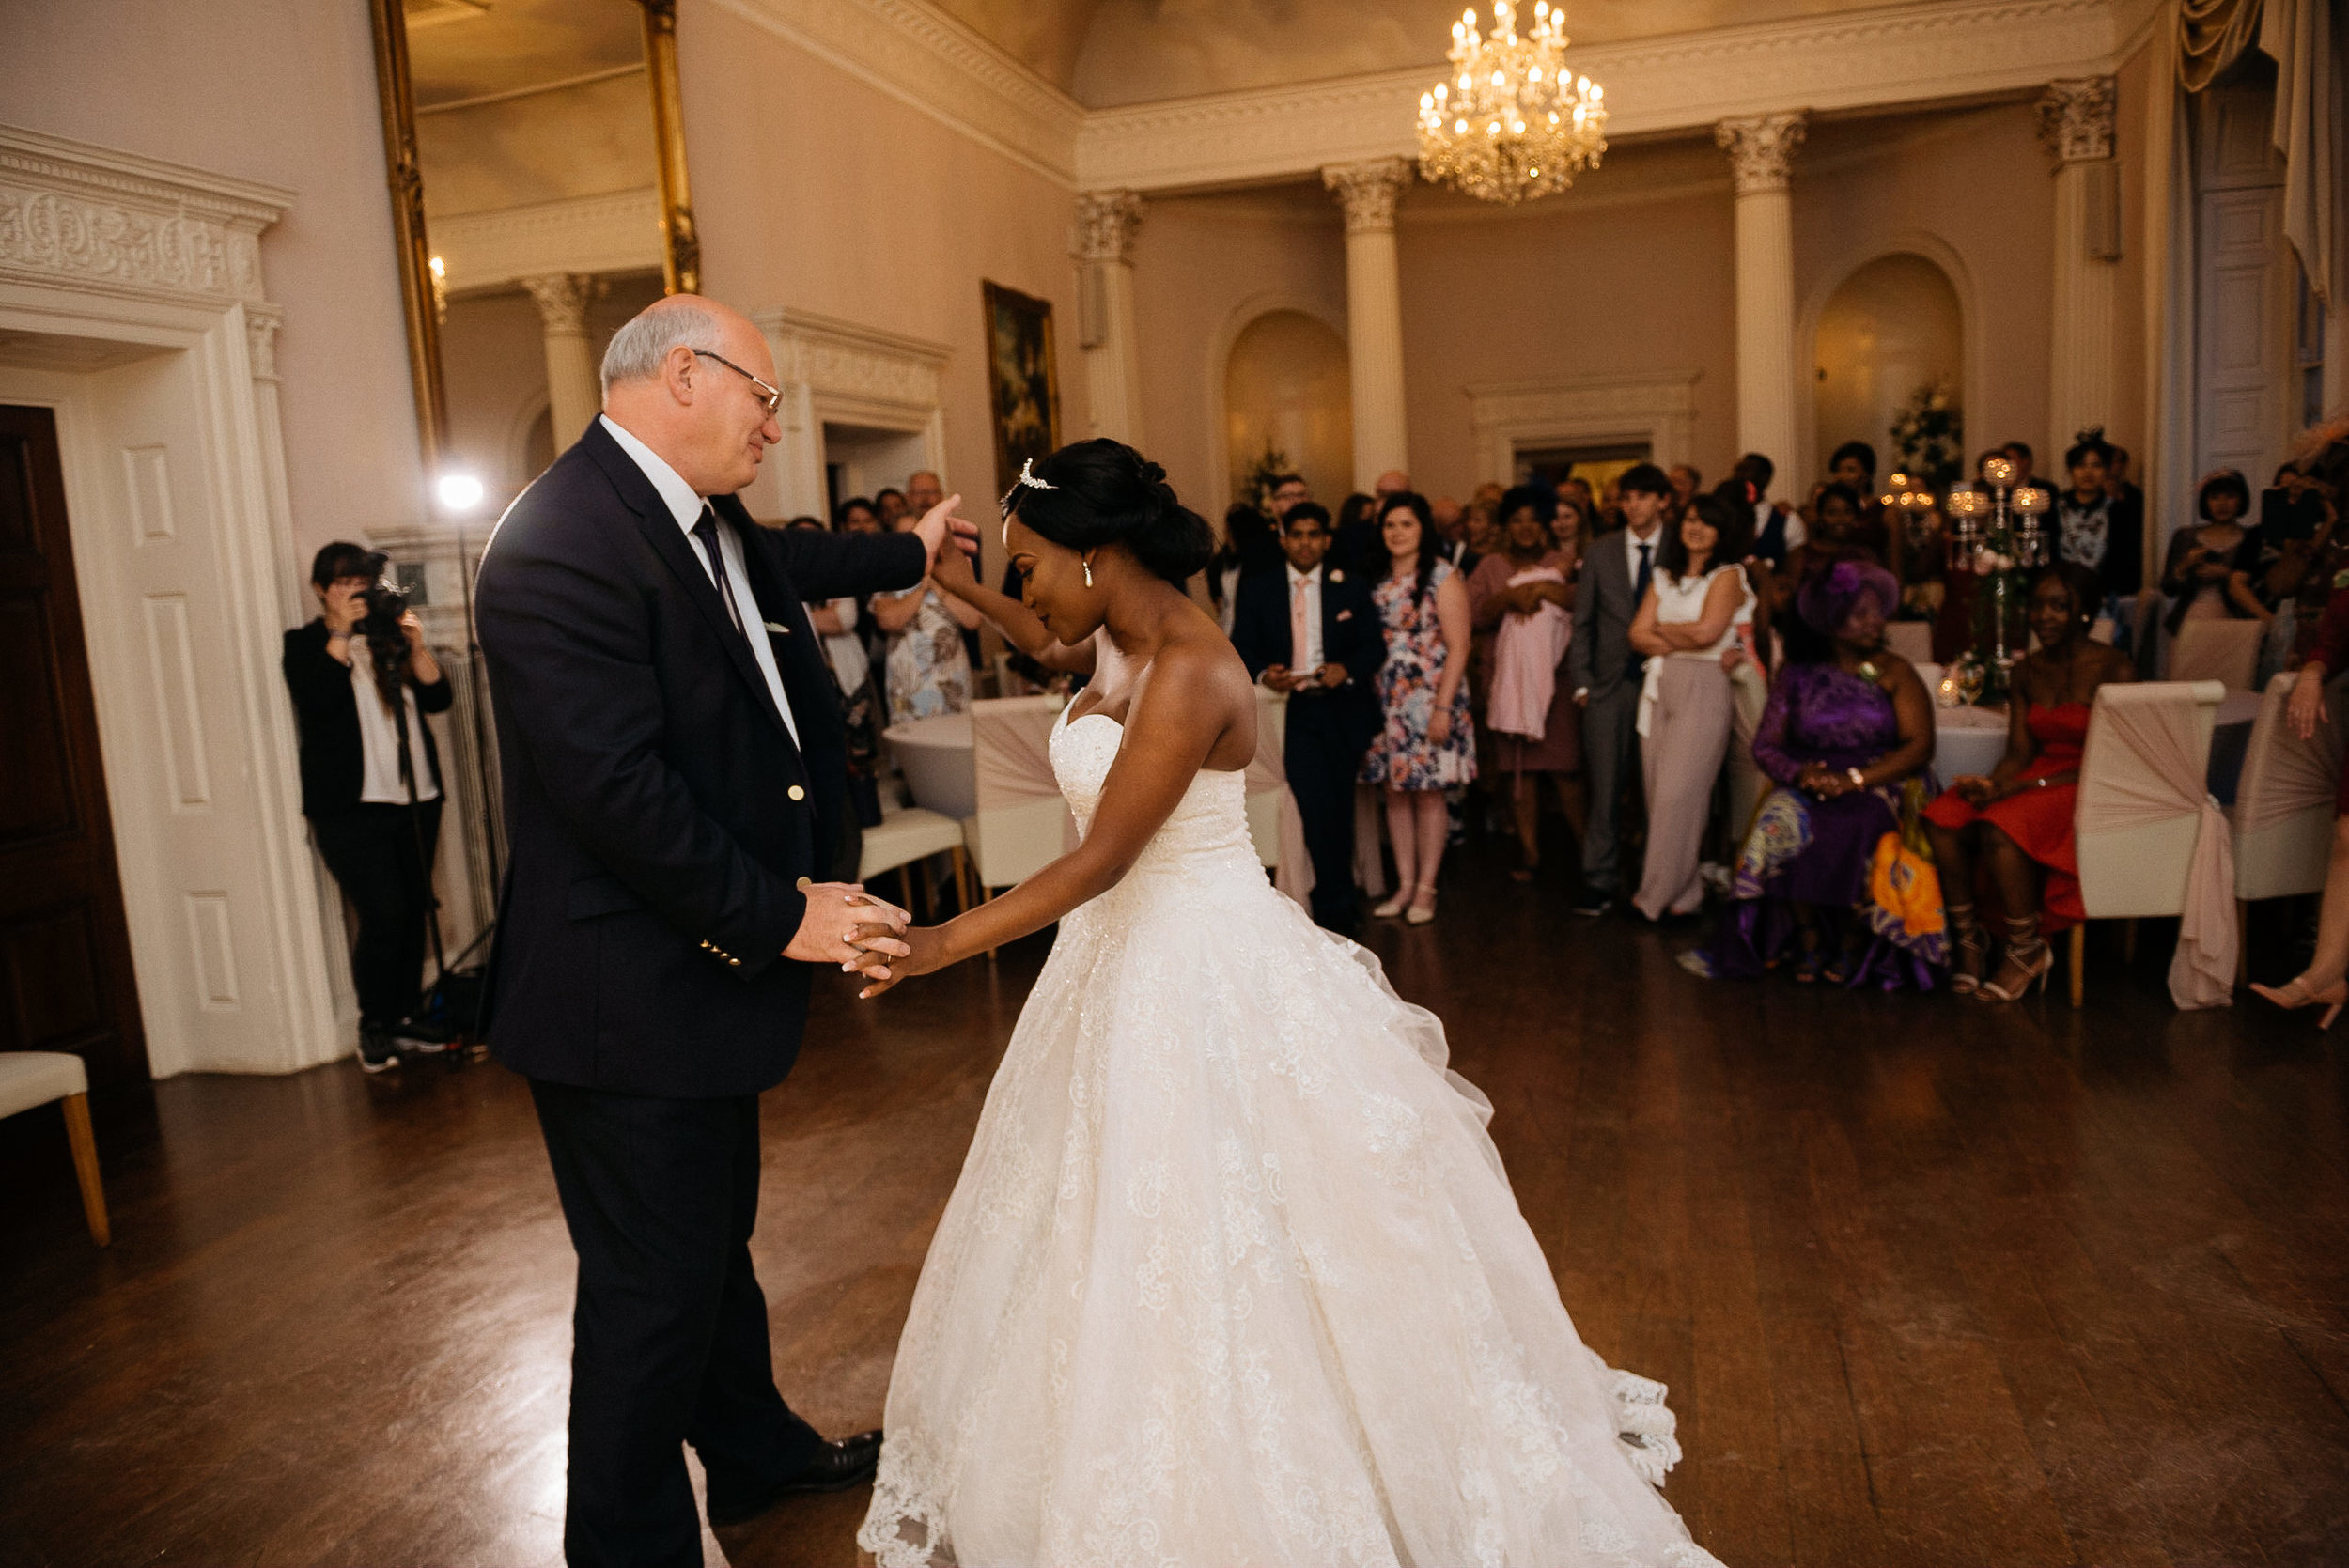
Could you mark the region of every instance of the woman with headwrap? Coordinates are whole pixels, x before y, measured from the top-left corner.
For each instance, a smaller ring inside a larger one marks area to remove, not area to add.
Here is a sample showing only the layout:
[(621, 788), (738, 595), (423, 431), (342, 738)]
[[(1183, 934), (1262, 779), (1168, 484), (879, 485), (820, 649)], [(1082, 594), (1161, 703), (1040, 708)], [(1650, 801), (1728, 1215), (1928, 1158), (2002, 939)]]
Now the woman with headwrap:
[(1722, 978), (1753, 978), (1793, 957), (1797, 981), (1929, 987), (1944, 957), (1939, 893), (1929, 863), (1902, 830), (1902, 787), (1926, 767), (1934, 742), (1931, 704), (1912, 664), (1882, 644), (1885, 622), (1900, 602), (1897, 582), (1883, 567), (1847, 556), (1828, 563), (1797, 589), (1795, 607), (1808, 636), (1790, 642), (1787, 665), (1773, 689), (1752, 747), (1754, 761), (1775, 785), (1763, 801), (1735, 867), (1730, 902), (1709, 947), (1683, 957), (1694, 972)]

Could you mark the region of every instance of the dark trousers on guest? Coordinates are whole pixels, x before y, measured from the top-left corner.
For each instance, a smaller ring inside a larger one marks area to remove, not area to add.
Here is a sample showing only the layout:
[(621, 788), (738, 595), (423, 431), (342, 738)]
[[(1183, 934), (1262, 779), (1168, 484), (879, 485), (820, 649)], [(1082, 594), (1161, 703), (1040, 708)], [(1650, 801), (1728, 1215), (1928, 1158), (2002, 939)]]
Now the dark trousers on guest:
[(363, 1019), (371, 1026), (388, 1026), (407, 1018), (418, 1004), (428, 939), (427, 922), (432, 918), (430, 884), (443, 803), (438, 799), (416, 806), (365, 803), (310, 819), (317, 849), (358, 915), (358, 926), (352, 957), (353, 979)]
[(565, 1543), (570, 1568), (699, 1568), (700, 1528), (681, 1445), (691, 1443), (703, 1463), (711, 1507), (723, 1511), (808, 1467), (820, 1453), (822, 1438), (786, 1405), (773, 1382), (766, 1303), (747, 1247), (755, 1223), (760, 1159), (757, 1095), (676, 1100), (531, 1080), (565, 1218), (578, 1256)]
[(1315, 920), (1323, 926), (1343, 927), (1358, 919), (1359, 904), (1354, 867), (1355, 786), (1368, 741), (1356, 716), (1341, 706), (1336, 697), (1295, 694), (1288, 703), (1284, 741), (1284, 764), (1289, 786), (1297, 801), (1315, 881), (1311, 896)]
[(1588, 816), (1582, 849), (1583, 878), (1590, 886), (1611, 893), (1626, 885), (1622, 848), (1626, 835), (1623, 808), (1627, 786), (1636, 792), (1641, 772), (1636, 724), (1641, 678), (1635, 674), (1604, 697), (1594, 696), (1581, 714), (1583, 754), (1589, 792)]

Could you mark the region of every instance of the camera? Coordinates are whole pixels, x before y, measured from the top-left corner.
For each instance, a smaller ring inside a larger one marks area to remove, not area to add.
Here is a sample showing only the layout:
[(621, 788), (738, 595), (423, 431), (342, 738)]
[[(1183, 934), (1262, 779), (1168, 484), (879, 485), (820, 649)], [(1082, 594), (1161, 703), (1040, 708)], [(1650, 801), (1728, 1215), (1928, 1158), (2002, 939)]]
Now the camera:
[(359, 596), (365, 608), (359, 625), (369, 629), (379, 627), (397, 630), (398, 622), (409, 607), (409, 597), (392, 574), (388, 556), (381, 551), (368, 551), (350, 575), (367, 577), (369, 584)]

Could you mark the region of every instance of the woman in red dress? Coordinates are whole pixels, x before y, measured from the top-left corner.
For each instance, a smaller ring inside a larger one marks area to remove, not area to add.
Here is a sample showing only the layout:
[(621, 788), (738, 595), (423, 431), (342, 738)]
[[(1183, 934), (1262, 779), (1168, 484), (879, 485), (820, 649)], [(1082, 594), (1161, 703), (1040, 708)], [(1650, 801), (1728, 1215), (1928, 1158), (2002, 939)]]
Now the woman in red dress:
[[(2029, 599), (2029, 620), (2039, 648), (2016, 663), (2011, 676), (2010, 734), (2006, 753), (1989, 776), (1960, 776), (1922, 814), (1940, 875), (1951, 944), (1952, 991), (2003, 1001), (2015, 1000), (2051, 970), (2054, 956), (2044, 936), (2082, 920), (2074, 824), (2077, 772), (2095, 690), (2104, 683), (2136, 678), (2129, 659), (2086, 635), (2103, 599), (2093, 573), (2066, 562), (2042, 571)], [(1989, 945), (1972, 903), (1977, 856), (1998, 894), (2007, 930), (2003, 959), (1994, 979), (1984, 979)]]

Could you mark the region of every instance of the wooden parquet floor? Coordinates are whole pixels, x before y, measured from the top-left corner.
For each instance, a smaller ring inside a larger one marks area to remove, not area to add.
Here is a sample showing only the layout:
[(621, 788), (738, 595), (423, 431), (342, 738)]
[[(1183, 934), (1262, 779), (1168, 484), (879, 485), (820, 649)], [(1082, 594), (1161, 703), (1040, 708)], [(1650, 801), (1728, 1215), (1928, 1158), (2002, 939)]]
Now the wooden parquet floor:
[[(2093, 945), (2087, 1012), (2049, 996), (2003, 1010), (1959, 1000), (1705, 985), (1671, 961), (1691, 936), (1569, 916), (1563, 889), (1519, 890), (1470, 856), (1432, 928), (1371, 933), (1399, 988), (1446, 1019), (1459, 1067), (1497, 1102), (1494, 1135), (1584, 1338), (1610, 1360), (1669, 1382), (1688, 1456), (1666, 1492), (1703, 1543), (1733, 1566), (2341, 1564), (2349, 1558), (2349, 1099), (2342, 1046), (2261, 1004), (2180, 1017), (2162, 995), (2158, 928), (2134, 970)], [(558, 1560), (571, 1262), (524, 1086), (499, 1068), (417, 1062), (381, 1080), (347, 1063), (288, 1079), (181, 1078), (96, 1108), (117, 1240), (103, 1253), (86, 1242), (54, 1109), (0, 1125), (0, 1561), (74, 1568), (124, 1563), (538, 1565)], [(864, 1006), (825, 990), (800, 1069), (765, 1101), (766, 1171), (758, 1254), (785, 1394), (827, 1431), (876, 1423), (903, 1312), (994, 1064), (1044, 945), (1039, 939)], [(705, 1545), (708, 1563), (848, 1565), (862, 1493), (793, 1505)]]

